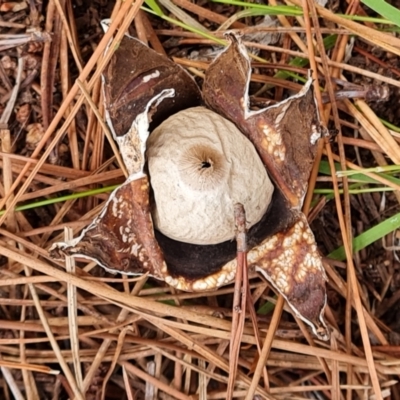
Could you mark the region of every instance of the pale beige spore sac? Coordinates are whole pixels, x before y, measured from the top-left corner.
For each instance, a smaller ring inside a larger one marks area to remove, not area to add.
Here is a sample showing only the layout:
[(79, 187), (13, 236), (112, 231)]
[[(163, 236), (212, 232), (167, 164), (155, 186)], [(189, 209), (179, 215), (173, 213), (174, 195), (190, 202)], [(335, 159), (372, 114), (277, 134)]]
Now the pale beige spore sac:
[(245, 208), (249, 227), (259, 222), (268, 208), (274, 188), (260, 159), (252, 143), (229, 121), (217, 114), (203, 107), (197, 107), (182, 111), (170, 117), (152, 132), (147, 143), (147, 154), (151, 183), (154, 192), (155, 206), (152, 213), (155, 227), (165, 235), (176, 240), (196, 244), (214, 244), (233, 239), (235, 232), (233, 205), (240, 202)]

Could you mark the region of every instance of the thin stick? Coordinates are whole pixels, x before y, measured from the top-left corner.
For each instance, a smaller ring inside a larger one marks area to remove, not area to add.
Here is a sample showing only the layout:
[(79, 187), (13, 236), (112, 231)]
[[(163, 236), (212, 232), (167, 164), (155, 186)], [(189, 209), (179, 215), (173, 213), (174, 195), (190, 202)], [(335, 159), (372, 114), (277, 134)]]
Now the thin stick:
[[(186, 0), (173, 0), (173, 3), (201, 17), (209, 20), (218, 24), (222, 24), (229, 19), (223, 15), (219, 13), (213, 12)], [(236, 22), (232, 24), (232, 28), (246, 28), (247, 26), (241, 22)]]
[(76, 83), (78, 85), (93, 111), (98, 120), (98, 121), (107, 137), (108, 140), (116, 158), (126, 178), (129, 175), (120, 153), (111, 134), (100, 113), (90, 96), (83, 83), (78, 80), (77, 78)]
[(76, 65), (79, 71), (81, 74), (83, 70), (82, 66), (83, 62), (78, 51), (76, 46), (75, 46), (71, 30), (68, 23), (67, 18), (59, 0), (55, 0), (54, 2), (58, 12), (63, 25), (63, 28), (65, 32), (70, 48), (72, 54)]
[(339, 192), (337, 179), (335, 173), (335, 169), (331, 147), (329, 143), (326, 143), (326, 148), (333, 179), (335, 194), (335, 199), (340, 226), (343, 239), (343, 243), (348, 262), (348, 276), (349, 280), (348, 285), (352, 286), (353, 299), (358, 318), (366, 359), (371, 379), (375, 394), (377, 400), (382, 400), (383, 398), (379, 384), (379, 380), (376, 369), (370, 342), (364, 313), (357, 282), (357, 278), (351, 254), (351, 249), (343, 216), (341, 200)]
[(0, 357), (0, 365), (3, 369), (3, 367), (12, 369), (25, 370), (43, 373), (46, 374), (57, 375), (61, 372), (60, 371), (51, 369), (51, 368), (46, 366), (33, 364), (23, 363), (19, 363), (11, 361), (7, 361), (3, 360)]
[(3, 129), (2, 124), (7, 124), (10, 117), (14, 109), (14, 106), (17, 98), (21, 83), (22, 78), (22, 74), (24, 67), (24, 58), (20, 56), (18, 59), (18, 63), (16, 80), (10, 98), (7, 103), (7, 104), (0, 118), (0, 128)]
[[(60, 51), (60, 67), (61, 85), (63, 100), (67, 97), (70, 85), (69, 72), (68, 52), (67, 43), (67, 39), (65, 29), (61, 30)], [(77, 137), (76, 121), (74, 119), (68, 128), (68, 132), (69, 144), (71, 156), (72, 164), (74, 169), (79, 169), (79, 151)], [(72, 108), (70, 104), (67, 110), (65, 116), (67, 117)]]
[(122, 329), (118, 337), (117, 345), (113, 355), (113, 358), (109, 369), (103, 381), (101, 393), (101, 400), (105, 400), (106, 388), (107, 384), (110, 378), (113, 373), (119, 357), (123, 348), (123, 345), (125, 337), (128, 331), (128, 330), (132, 331), (132, 327), (129, 325)]
[(169, 385), (146, 373), (139, 368), (133, 365), (127, 361), (123, 361), (119, 363), (130, 373), (134, 376), (138, 377), (146, 382), (150, 382), (152, 384), (160, 390), (168, 394), (174, 398), (180, 400), (190, 400), (193, 398), (178, 391)]
[(50, 343), (59, 363), (70, 386), (74, 394), (78, 400), (83, 400), (84, 398), (82, 394), (77, 385), (75, 378), (70, 369), (67, 363), (64, 358), (49, 324), (46, 317), (45, 313), (40, 303), (40, 300), (35, 287), (33, 284), (28, 284), (31, 294), (35, 304), (36, 308), (38, 314), (45, 331), (49, 339)]
[[(77, 386), (82, 394), (83, 392), (83, 381), (80, 358), (79, 351), (78, 329), (77, 314), (77, 287), (69, 282), (67, 285), (68, 299), (68, 313), (69, 329), (71, 345), (71, 350), (75, 375)], [(72, 274), (76, 274), (76, 267), (74, 258), (69, 255), (66, 259), (66, 272)], [(66, 241), (73, 239), (72, 230), (66, 227), (64, 232)]]
[(237, 266), (233, 302), (232, 328), (229, 355), (229, 376), (227, 392), (227, 400), (232, 398), (236, 378), (240, 346), (244, 328), (246, 303), (246, 292), (243, 286), (243, 280), (244, 270), (247, 266), (246, 222), (245, 210), (242, 204), (238, 203), (234, 207), (234, 213), (236, 228), (237, 254)]
[(271, 322), (270, 327), (268, 330), (264, 343), (261, 354), (256, 367), (251, 384), (248, 390), (245, 400), (252, 400), (260, 378), (263, 369), (266, 364), (267, 359), (269, 355), (274, 337), (276, 328), (278, 326), (281, 316), (284, 304), (284, 300), (282, 296), (279, 295), (277, 299), (273, 316)]
[(0, 369), (1, 372), (5, 382), (7, 384), (16, 400), (24, 400), (24, 398), (10, 370), (10, 369), (1, 366)]
[(130, 385), (129, 378), (126, 372), (126, 369), (123, 365), (122, 369), (123, 373), (123, 379), (125, 387), (126, 395), (128, 400), (134, 400), (134, 394)]
[[(257, 321), (257, 316), (255, 311), (253, 297), (251, 293), (249, 282), (248, 271), (247, 258), (246, 256), (244, 260), (243, 279), (244, 286), (246, 293), (246, 299), (248, 311), (251, 319), (255, 337), (258, 354), (259, 358), (261, 356), (262, 348), (262, 344)], [(263, 369), (264, 387), (269, 390), (269, 382), (267, 370), (265, 364)]]
[[(332, 61), (327, 58), (326, 63), (331, 67), (339, 68), (345, 71), (353, 72), (379, 81), (384, 82), (397, 87), (400, 87), (400, 82), (395, 79), (363, 69), (348, 64)], [(309, 58), (308, 52), (304, 52), (292, 50), (276, 46), (266, 45), (254, 42), (248, 42), (244, 41), (243, 44), (247, 47), (251, 47), (273, 52), (286, 53), (295, 57)], [(190, 42), (192, 44), (196, 43), (199, 44), (215, 44), (215, 42), (211, 40), (207, 39), (198, 39), (198, 40)], [(322, 62), (321, 58), (315, 55), (315, 59), (318, 63)], [(179, 44), (186, 43), (190, 41), (185, 41), (181, 40)]]

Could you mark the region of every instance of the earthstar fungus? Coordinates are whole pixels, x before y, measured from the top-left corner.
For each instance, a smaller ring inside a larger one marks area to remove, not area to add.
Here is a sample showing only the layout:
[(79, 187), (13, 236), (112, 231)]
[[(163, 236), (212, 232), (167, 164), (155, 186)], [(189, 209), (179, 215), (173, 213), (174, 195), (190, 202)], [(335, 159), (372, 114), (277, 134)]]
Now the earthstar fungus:
[[(50, 251), (54, 258), (62, 258), (65, 254), (93, 260), (110, 272), (134, 275), (146, 273), (178, 289), (188, 291), (203, 291), (215, 289), (234, 280), (236, 268), (236, 245), (233, 240), (234, 230), (230, 231), (234, 203), (243, 201), (247, 214), (257, 211), (249, 220), (248, 243), (248, 266), (261, 273), (286, 300), (295, 314), (309, 326), (317, 337), (326, 340), (329, 336), (323, 317), (326, 300), (325, 282), (326, 277), (313, 234), (301, 209), (321, 130), (310, 79), (299, 93), (270, 107), (255, 111), (249, 110), (248, 87), (250, 82), (251, 66), (246, 50), (237, 37), (230, 33), (228, 47), (216, 58), (207, 71), (202, 94), (190, 76), (172, 61), (150, 49), (136, 39), (126, 35), (112, 58), (103, 78), (107, 121), (118, 145), (129, 174), (125, 183), (111, 194), (102, 211), (78, 237), (67, 243), (56, 243)], [(162, 166), (157, 166), (157, 159), (169, 156), (158, 153), (163, 146), (174, 140), (171, 126), (179, 130), (186, 117), (194, 118), (201, 117), (198, 127), (208, 118), (211, 122), (225, 126), (218, 143), (203, 132), (191, 145), (182, 129), (175, 144), (182, 144), (183, 150), (170, 157), (171, 168), (180, 167), (166, 180)], [(193, 228), (181, 236), (172, 222), (180, 218), (179, 224), (190, 223), (197, 202), (190, 199), (192, 195), (201, 199), (204, 215), (218, 208), (218, 199), (225, 198), (228, 218), (218, 220), (218, 232), (209, 232), (211, 226), (194, 221)], [(181, 187), (183, 199), (177, 199), (178, 211), (169, 221), (168, 212), (168, 188), (159, 188), (158, 179), (164, 182), (162, 186), (176, 180)], [(242, 133), (239, 143), (248, 149), (236, 156), (231, 170), (227, 162), (233, 150), (224, 145)], [(255, 175), (255, 187), (242, 182), (249, 180), (240, 167)], [(239, 190), (232, 181), (232, 174), (239, 176)], [(237, 200), (241, 185), (244, 197)], [(254, 205), (248, 198), (257, 198)], [(193, 204), (184, 203), (189, 199)]]

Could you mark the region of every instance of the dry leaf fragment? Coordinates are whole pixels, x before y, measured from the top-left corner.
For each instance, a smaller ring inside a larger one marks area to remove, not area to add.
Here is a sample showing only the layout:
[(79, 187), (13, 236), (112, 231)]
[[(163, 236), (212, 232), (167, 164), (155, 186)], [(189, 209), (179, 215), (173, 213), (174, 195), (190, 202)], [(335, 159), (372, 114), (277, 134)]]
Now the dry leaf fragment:
[(26, 127), (27, 131), (28, 131), (26, 137), (26, 147), (33, 150), (43, 137), (44, 133), (43, 125), (40, 123), (32, 123)]
[(16, 120), (22, 125), (26, 125), (28, 122), (30, 117), (31, 111), (31, 106), (29, 103), (25, 103), (20, 106), (16, 113)]
[(11, 12), (9, 11), (16, 12), (21, 11), (27, 8), (27, 3), (24, 1), (20, 2), (4, 2), (4, 3), (0, 5), (0, 12)]

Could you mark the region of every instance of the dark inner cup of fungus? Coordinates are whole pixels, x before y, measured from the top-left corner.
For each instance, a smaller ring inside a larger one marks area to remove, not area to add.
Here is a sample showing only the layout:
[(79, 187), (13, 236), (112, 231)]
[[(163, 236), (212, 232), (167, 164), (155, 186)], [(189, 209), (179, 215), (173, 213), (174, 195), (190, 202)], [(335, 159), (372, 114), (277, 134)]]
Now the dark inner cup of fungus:
[[(182, 242), (169, 238), (155, 228), (155, 236), (164, 254), (165, 261), (167, 262), (169, 274), (173, 276), (184, 276), (188, 279), (196, 280), (217, 272), (221, 269), (221, 267), (234, 258), (236, 254), (236, 241), (230, 240), (220, 243), (212, 245), (199, 245)], [(258, 245), (265, 239), (291, 226), (295, 219), (294, 213), (289, 208), (287, 202), (280, 191), (275, 188), (269, 207), (267, 211), (259, 222), (251, 227), (248, 232), (248, 245), (249, 249), (253, 248)]]

